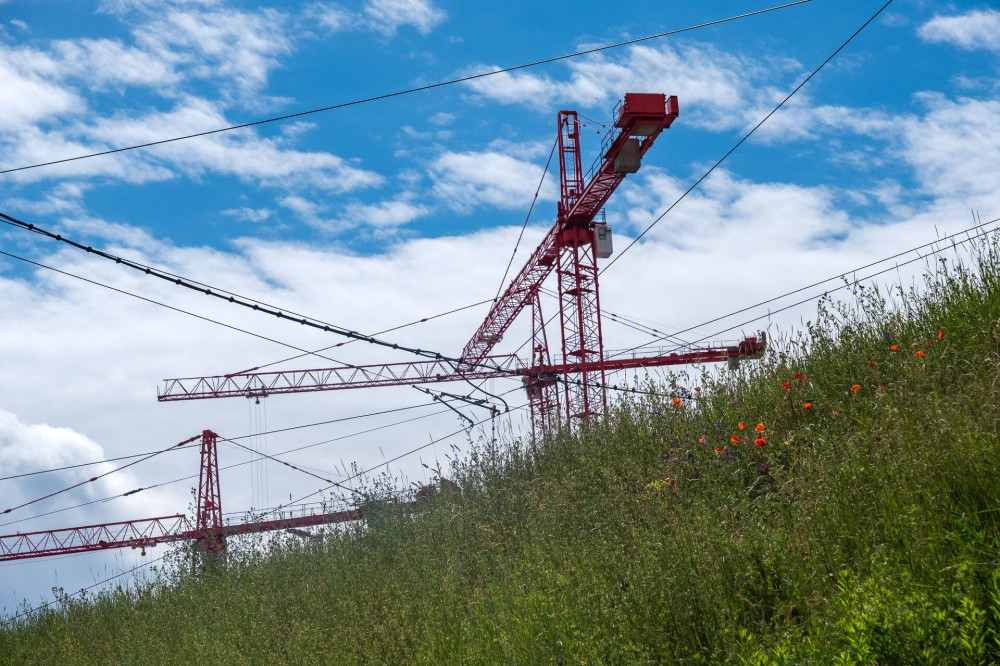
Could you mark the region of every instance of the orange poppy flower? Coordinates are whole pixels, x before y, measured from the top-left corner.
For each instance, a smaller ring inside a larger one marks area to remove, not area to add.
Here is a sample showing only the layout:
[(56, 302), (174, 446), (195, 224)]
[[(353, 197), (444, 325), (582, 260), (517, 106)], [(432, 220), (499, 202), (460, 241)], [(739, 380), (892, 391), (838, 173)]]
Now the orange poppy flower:
[(941, 340), (944, 338), (944, 332), (941, 330), (939, 330), (938, 333), (938, 339)]
[(926, 355), (925, 354), (922, 350), (918, 350), (914, 355), (915, 357), (922, 358)]
[(723, 452), (724, 451), (720, 448), (715, 448), (714, 450), (716, 454), (722, 454)]
[(738, 434), (735, 434), (731, 436), (730, 441), (733, 443), (740, 443), (740, 438)]
[(812, 404), (811, 402), (807, 402), (803, 404), (803, 409), (808, 410), (812, 409)]
[(856, 384), (852, 386), (850, 390), (855, 393), (859, 391), (861, 388), (862, 387), (858, 384)]
[(695, 392), (699, 392), (701, 391), (701, 387), (695, 387), (694, 390)]
[(679, 398), (674, 397), (672, 402), (672, 406), (676, 407), (677, 406), (681, 404), (682, 404), (682, 400)]
[(880, 392), (882, 392), (887, 388), (883, 385), (880, 385), (877, 390)]
[(755, 447), (756, 446), (761, 447), (766, 445), (766, 441), (763, 437), (759, 437), (754, 440)]
[(765, 429), (765, 425), (762, 423), (758, 423), (755, 427), (755, 431), (758, 433), (763, 433)]
[(746, 425), (744, 422), (740, 421), (738, 424), (738, 427), (742, 430), (746, 430)]
[(702, 444), (706, 444), (707, 442), (706, 438), (704, 437), (700, 437), (698, 441)]
[(898, 345), (892, 345), (891, 348), (892, 351), (896, 351), (899, 349)]

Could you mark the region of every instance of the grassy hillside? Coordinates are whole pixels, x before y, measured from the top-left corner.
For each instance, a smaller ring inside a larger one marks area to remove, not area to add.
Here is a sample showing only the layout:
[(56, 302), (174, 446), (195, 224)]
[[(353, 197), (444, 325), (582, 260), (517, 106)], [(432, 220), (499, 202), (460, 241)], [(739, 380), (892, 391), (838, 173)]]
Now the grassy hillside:
[(558, 436), (537, 449), (515, 442), (483, 447), (451, 473), (464, 491), (434, 498), (415, 517), (388, 504), (372, 504), (367, 528), (329, 535), (324, 542), (275, 544), (268, 553), (236, 552), (227, 565), (184, 570), (152, 586), (120, 589), (83, 602), (70, 600), (24, 624), (0, 629), (0, 659), (12, 663), (143, 663), (218, 662), (373, 663), (988, 663), (1000, 660), (1000, 437), (1000, 255), (992, 244), (979, 248), (970, 270), (940, 269), (917, 294), (898, 291), (885, 303), (886, 294), (860, 287), (850, 308), (826, 301), (805, 332), (780, 344), (785, 350), (719, 381), (707, 379), (677, 404), (674, 386), (653, 386), (618, 403), (606, 422), (575, 437)]

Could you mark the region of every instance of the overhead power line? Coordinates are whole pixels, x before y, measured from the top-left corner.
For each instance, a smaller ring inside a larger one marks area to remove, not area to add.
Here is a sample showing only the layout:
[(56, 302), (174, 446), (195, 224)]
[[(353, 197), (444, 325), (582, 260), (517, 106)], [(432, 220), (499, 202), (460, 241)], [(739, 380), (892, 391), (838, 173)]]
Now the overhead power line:
[(143, 462), (172, 449), (181, 447), (194, 441), (198, 440), (201, 436), (200, 435), (188, 439), (164, 449), (148, 455), (143, 458), (101, 474), (72, 485), (62, 489), (7, 509), (0, 513), (1, 514), (8, 514), (15, 510), (37, 503), (82, 486), (88, 483), (95, 482), (100, 479), (128, 468), (141, 462)]
[[(772, 310), (767, 313), (701, 338), (697, 342), (709, 339), (728, 331), (745, 326), (759, 320), (790, 309), (827, 295), (850, 287), (910, 264), (920, 261), (944, 251), (949, 248), (941, 248), (934, 250), (927, 255), (920, 256), (905, 262), (899, 263), (861, 278), (857, 278), (848, 281), (844, 284), (824, 292), (788, 305), (776, 310)], [(955, 247), (983, 238), (997, 230), (995, 229), (981, 232), (968, 238), (954, 242)], [(1000, 221), (1000, 217), (993, 221)]]
[[(234, 440), (246, 439), (259, 436), (275, 434), (307, 428), (384, 415), (397, 412), (429, 407), (428, 403), (384, 410), (313, 423), (271, 430), (251, 435), (246, 435), (230, 438)], [(0, 477), (0, 481), (9, 480), (68, 470), (148, 456), (156, 451), (142, 453), (123, 456), (59, 467), (42, 469), (24, 473)], [(170, 448), (171, 451), (180, 449)]]
[[(680, 330), (677, 334), (684, 334), (746, 312), (837, 280), (843, 280), (856, 273), (949, 240), (958, 245), (983, 237), (992, 231), (982, 231), (974, 236), (960, 241), (953, 241), (960, 235), (981, 230), (990, 225), (1000, 222), (1000, 217), (992, 220), (974, 225), (960, 231), (878, 260), (811, 284), (759, 302), (755, 304)], [(720, 334), (746, 325), (773, 314), (782, 312), (820, 297), (825, 294), (845, 288), (845, 284), (832, 289), (828, 289), (821, 294), (812, 296), (776, 310), (771, 310), (767, 313), (701, 338), (689, 344), (695, 344)], [(925, 257), (919, 255), (917, 258), (901, 264), (897, 263), (889, 268), (872, 274), (859, 281), (867, 280), (895, 269), (902, 265), (907, 265)], [(622, 351), (626, 353), (655, 344), (667, 339), (667, 335), (651, 341)], [(929, 254), (936, 254), (942, 250), (934, 250)]]
[(10, 173), (103, 156), (201, 137), (288, 120), (363, 104), (407, 95), (525, 69), (644, 42), (754, 16), (811, 2), (813, 0), (798, 0), (793, 2), (728, 17), (639, 38), (579, 51), (572, 53), (442, 81), (435, 83), (335, 104), (323, 107), (175, 137), (101, 151), (24, 166), (0, 170), (0, 174)]
[(779, 110), (808, 82), (826, 65), (844, 49), (894, 1), (888, 0), (829, 56), (804, 79), (778, 104), (686, 190), (662, 213), (606, 265), (599, 273), (600, 276), (612, 266), (690, 193), (696, 188), (718, 167), (734, 152), (754, 134), (757, 130)]

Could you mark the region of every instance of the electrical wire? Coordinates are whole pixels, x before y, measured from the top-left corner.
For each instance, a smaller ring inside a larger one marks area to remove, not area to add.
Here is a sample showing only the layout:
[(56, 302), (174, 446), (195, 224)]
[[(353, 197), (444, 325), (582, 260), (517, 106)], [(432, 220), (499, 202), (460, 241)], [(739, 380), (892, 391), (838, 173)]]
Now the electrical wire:
[(358, 491), (333, 480), (322, 477), (300, 467), (291, 464), (276, 457), (244, 445), (232, 440), (218, 435), (218, 439), (228, 442), (242, 449), (266, 459), (279, 463), (294, 470), (321, 480), (332, 485), (356, 494)]
[(200, 435), (188, 439), (157, 452), (151, 454), (143, 458), (85, 480), (62, 489), (7, 509), (0, 513), (0, 515), (6, 515), (18, 509), (40, 502), (89, 483), (95, 482), (100, 479), (123, 470), (152, 458), (175, 448), (183, 447), (183, 446), (199, 439)]
[[(96, 587), (103, 585), (111, 581), (132, 573), (140, 569), (151, 565), (163, 559), (167, 555), (162, 555), (138, 565), (127, 571), (125, 571), (71, 593), (65, 595), (63, 599), (67, 599), (76, 596)], [(36, 613), (60, 601), (61, 600), (57, 599), (19, 613), (2, 621), (12, 623), (21, 617)]]
[(545, 166), (528, 211), (526, 215), (513, 250), (493, 301), (495, 303), (499, 298), (503, 288), (523, 236), (524, 232), (529, 221), (549, 169), (558, 141), (558, 136), (553, 144)]
[(496, 75), (525, 69), (644, 42), (779, 10), (811, 2), (813, 0), (798, 0), (793, 2), (745, 13), (639, 38), (527, 63), (456, 78), (431, 84), (354, 100), (323, 107), (181, 136), (101, 151), (19, 167), (0, 170), (0, 174), (5, 174), (113, 154), (258, 126), (287, 120), (435, 89), (455, 84), (464, 83)]
[(598, 275), (603, 274), (612, 266), (632, 247), (643, 237), (691, 192), (696, 188), (719, 166), (748, 139), (826, 65), (845, 48), (894, 1), (888, 0), (859, 28), (801, 82), (777, 105), (685, 191), (657, 218), (652, 222), (613, 259), (600, 270)]
[[(447, 409), (434, 412), (344, 435), (280, 452), (276, 455), (283, 455), (331, 443), (409, 423), (434, 416), (447, 413)], [(0, 523), (0, 528), (71, 510), (99, 503), (111, 501), (134, 493), (133, 490), (128, 493), (115, 495), (99, 499), (17, 520)], [(151, 490), (181, 482), (198, 478), (199, 474), (193, 474), (138, 489), (142, 491)], [(250, 464), (249, 460), (220, 467), (220, 471), (228, 470)], [(388, 411), (399, 411), (415, 408), (432, 406), (425, 404)], [(274, 432), (282, 432), (308, 426), (296, 426), (296, 427), (279, 430)], [(233, 439), (247, 439), (250, 435), (231, 438)], [(348, 417), (340, 420), (348, 420), (361, 417)]]
[[(476, 307), (491, 302), (490, 298), (481, 301), (407, 323), (377, 332), (372, 334), (374, 336), (379, 336), (418, 324)], [(312, 355), (317, 355), (321, 352), (327, 351), (331, 349), (347, 345), (358, 341), (352, 339), (313, 351), (271, 362), (235, 373), (232, 375), (240, 375), (257, 371), (275, 365)]]
[[(1000, 222), (1000, 217), (968, 227), (960, 231), (889, 256), (825, 279), (813, 283), (720, 316), (680, 330), (676, 334), (684, 334), (746, 312), (837, 280), (844, 280), (848, 276), (935, 245), (942, 242), (954, 239), (961, 235), (980, 230), (990, 225)], [(770, 314), (781, 312), (819, 297), (813, 296), (789, 306), (784, 307), (779, 310), (770, 310)], [(665, 336), (644, 344), (624, 350), (622, 354), (666, 340)], [(767, 316), (762, 315), (741, 324), (724, 329), (720, 332), (725, 332), (753, 322)], [(901, 264), (896, 264), (891, 268), (878, 272), (869, 277), (873, 277), (894, 269)], [(972, 239), (979, 238), (990, 232), (984, 232), (976, 235)], [(712, 337), (718, 333), (704, 337), (690, 344)], [(908, 260), (904, 265), (913, 262)]]
[[(919, 255), (915, 258), (905, 262), (897, 263), (890, 267), (863, 277), (848, 281), (844, 284), (828, 290), (820, 294), (809, 297), (775, 310), (771, 310), (767, 313), (713, 333), (693, 342), (692, 344), (709, 339), (728, 331), (744, 326), (775, 314), (783, 312), (806, 303), (858, 284), (910, 264), (920, 261), (944, 251), (949, 248), (939, 248), (926, 255)], [(987, 236), (998, 229), (991, 229), (959, 241), (953, 241), (953, 248)], [(1000, 221), (999, 217), (992, 222)]]
[[(384, 410), (313, 423), (266, 431), (262, 433), (245, 435), (231, 438), (235, 440), (253, 438), (259, 434), (264, 435), (275, 434), (307, 428), (384, 415), (401, 411), (428, 407), (427, 403)], [(71, 465), (55, 468), (50, 468), (8, 476), (0, 477), (0, 481), (15, 479), (60, 471), (142, 457), (147, 456), (157, 452), (142, 453)]]

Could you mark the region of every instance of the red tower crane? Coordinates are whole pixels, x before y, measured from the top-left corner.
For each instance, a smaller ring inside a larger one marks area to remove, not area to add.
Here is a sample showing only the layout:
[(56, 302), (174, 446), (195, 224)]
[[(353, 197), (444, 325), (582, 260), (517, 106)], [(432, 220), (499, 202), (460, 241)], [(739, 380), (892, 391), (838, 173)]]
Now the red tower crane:
[(0, 537), (0, 562), (130, 547), (145, 549), (159, 544), (180, 541), (194, 541), (202, 551), (218, 557), (225, 553), (226, 537), (278, 530), (285, 530), (357, 520), (363, 518), (363, 508), (354, 508), (337, 512), (322, 512), (309, 515), (292, 516), (266, 521), (225, 524), (222, 515), (217, 452), (217, 435), (210, 430), (204, 430), (201, 437), (201, 461), (196, 514), (194, 524), (185, 516), (180, 514), (138, 520), (107, 523), (71, 528), (20, 533)]
[[(637, 171), (646, 152), (679, 115), (677, 97), (660, 94), (628, 93), (615, 109), (614, 130), (607, 134), (604, 149), (585, 179), (581, 159), (578, 112), (561, 110), (557, 115), (560, 176), (560, 196), (555, 223), (501, 296), (496, 299), (485, 319), (464, 348), (458, 365), (442, 360), (257, 373), (249, 372), (220, 376), (165, 380), (157, 400), (168, 401), (278, 394), (521, 376), (529, 399), (533, 429), (537, 434), (551, 428), (554, 419), (568, 423), (604, 412), (606, 373), (618, 370), (684, 364), (730, 361), (761, 356), (765, 345), (764, 335), (749, 337), (733, 346), (696, 348), (683, 353), (613, 360), (605, 360), (601, 322), (597, 259), (611, 255), (611, 234), (606, 224), (596, 222), (599, 212), (627, 175)], [(543, 282), (553, 271), (557, 273), (562, 363), (552, 364), (539, 295)], [(526, 361), (513, 356), (488, 356), (517, 317), (529, 305), (532, 313), (531, 358)]]
[[(659, 356), (605, 359), (601, 322), (597, 260), (611, 255), (611, 237), (608, 225), (596, 221), (599, 212), (628, 173), (635, 173), (655, 140), (678, 116), (677, 98), (656, 94), (628, 93), (615, 110), (614, 132), (609, 132), (604, 149), (585, 179), (581, 162), (579, 117), (575, 111), (560, 111), (557, 116), (560, 175), (560, 198), (554, 225), (501, 296), (496, 299), (484, 321), (466, 345), (457, 364), (445, 359), (292, 371), (238, 373), (222, 376), (167, 380), (157, 396), (160, 402), (240, 396), (246, 397), (382, 386), (394, 386), (505, 377), (521, 377), (528, 395), (533, 429), (537, 434), (551, 427), (554, 421), (569, 423), (604, 412), (606, 373), (623, 370), (685, 364), (719, 362), (761, 357), (766, 343), (763, 333), (727, 347), (707, 347)], [(0, 561), (127, 547), (144, 547), (181, 540), (195, 540), (206, 553), (224, 554), (226, 536), (356, 520), (364, 517), (361, 509), (229, 525), (223, 524), (215, 433), (205, 430), (201, 439), (201, 467), (195, 525), (182, 515), (0, 536)], [(553, 271), (557, 273), (562, 362), (552, 363), (539, 296), (544, 281)], [(532, 316), (531, 358), (526, 361), (511, 355), (489, 356), (517, 316), (530, 305)]]

